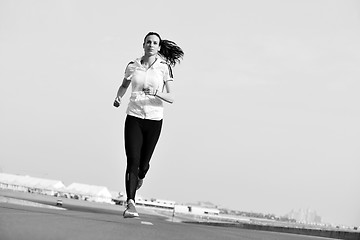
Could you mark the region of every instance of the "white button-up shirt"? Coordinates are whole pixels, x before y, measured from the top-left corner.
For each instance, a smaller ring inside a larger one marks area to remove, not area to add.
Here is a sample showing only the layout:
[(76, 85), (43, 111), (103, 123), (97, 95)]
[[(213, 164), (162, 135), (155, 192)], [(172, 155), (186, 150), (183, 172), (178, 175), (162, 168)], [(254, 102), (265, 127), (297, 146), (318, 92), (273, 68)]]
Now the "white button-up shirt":
[(132, 89), (131, 95), (127, 110), (127, 114), (136, 117), (144, 119), (157, 120), (161, 120), (163, 117), (163, 101), (157, 97), (149, 95), (145, 95), (142, 89), (150, 87), (153, 88), (159, 92), (163, 92), (166, 81), (173, 81), (172, 71), (169, 65), (165, 61), (158, 57), (152, 65), (152, 66), (147, 69), (141, 65), (141, 58), (139, 58), (134, 61), (129, 63), (126, 68), (125, 73), (125, 78), (130, 81), (131, 81)]

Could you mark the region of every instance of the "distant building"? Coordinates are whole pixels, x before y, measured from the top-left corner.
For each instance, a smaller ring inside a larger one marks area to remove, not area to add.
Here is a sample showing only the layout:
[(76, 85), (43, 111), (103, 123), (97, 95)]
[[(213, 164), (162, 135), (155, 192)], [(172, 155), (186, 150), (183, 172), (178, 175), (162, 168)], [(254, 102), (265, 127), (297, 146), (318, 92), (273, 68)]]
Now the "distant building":
[(138, 205), (142, 205), (148, 207), (154, 207), (166, 209), (174, 209), (175, 205), (175, 201), (166, 200), (160, 199), (156, 199), (154, 198), (148, 199), (140, 197), (137, 197), (136, 200), (136, 204)]
[(218, 215), (220, 214), (220, 210), (217, 207), (217, 206), (209, 202), (200, 202), (193, 204), (179, 205), (175, 205), (175, 212), (180, 213), (184, 213), (198, 215)]
[(55, 180), (39, 178), (28, 176), (10, 174), (4, 173), (0, 173), (0, 189), (6, 189), (25, 192), (42, 194), (54, 196), (59, 196), (85, 200), (98, 202), (113, 203), (111, 194), (107, 188), (102, 186), (97, 186), (77, 183), (73, 183), (67, 187), (59, 180)]
[(112, 198), (112, 196), (109, 190), (104, 186), (98, 186), (79, 183), (71, 183), (66, 189), (66, 191), (70, 193), (79, 196), (76, 198), (80, 198), (84, 200), (96, 202), (113, 203)]
[(297, 222), (306, 223), (312, 224), (317, 223), (321, 223), (321, 217), (318, 215), (317, 215), (316, 211), (309, 209), (301, 209), (297, 210), (293, 210), (285, 216), (288, 217), (290, 219), (295, 219)]
[(0, 173), (0, 188), (26, 192), (45, 194), (50, 195), (54, 195), (58, 191), (65, 188), (65, 185), (59, 180), (54, 180), (39, 178), (28, 176), (19, 175), (3, 173)]

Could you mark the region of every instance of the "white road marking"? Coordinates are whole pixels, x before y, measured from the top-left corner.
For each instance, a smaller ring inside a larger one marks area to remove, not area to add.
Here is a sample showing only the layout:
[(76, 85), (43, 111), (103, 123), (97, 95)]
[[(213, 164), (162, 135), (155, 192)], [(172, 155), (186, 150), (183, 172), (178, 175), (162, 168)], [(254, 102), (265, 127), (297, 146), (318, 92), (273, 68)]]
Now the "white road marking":
[(148, 225), (153, 225), (153, 223), (149, 222), (141, 221), (141, 224)]

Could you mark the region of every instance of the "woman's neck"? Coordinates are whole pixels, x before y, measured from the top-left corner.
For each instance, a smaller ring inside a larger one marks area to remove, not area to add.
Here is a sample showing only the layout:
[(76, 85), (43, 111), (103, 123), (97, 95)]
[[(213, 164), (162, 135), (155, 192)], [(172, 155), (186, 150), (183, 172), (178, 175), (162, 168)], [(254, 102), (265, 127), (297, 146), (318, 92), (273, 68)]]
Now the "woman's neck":
[(151, 56), (148, 56), (144, 55), (141, 59), (141, 63), (144, 67), (148, 68), (156, 61), (156, 57), (155, 55)]
[(141, 64), (143, 64), (150, 65), (154, 63), (156, 59), (156, 56), (155, 55), (149, 56), (144, 55), (141, 59)]

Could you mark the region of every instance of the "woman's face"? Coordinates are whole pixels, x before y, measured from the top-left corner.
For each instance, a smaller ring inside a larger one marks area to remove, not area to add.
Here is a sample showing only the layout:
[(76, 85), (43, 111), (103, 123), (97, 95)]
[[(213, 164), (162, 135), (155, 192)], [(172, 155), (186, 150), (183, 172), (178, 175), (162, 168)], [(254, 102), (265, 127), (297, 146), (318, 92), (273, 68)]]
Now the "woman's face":
[(160, 51), (160, 39), (155, 35), (151, 35), (147, 36), (144, 43), (143, 44), (144, 52), (146, 56), (152, 56), (157, 55), (158, 51)]

